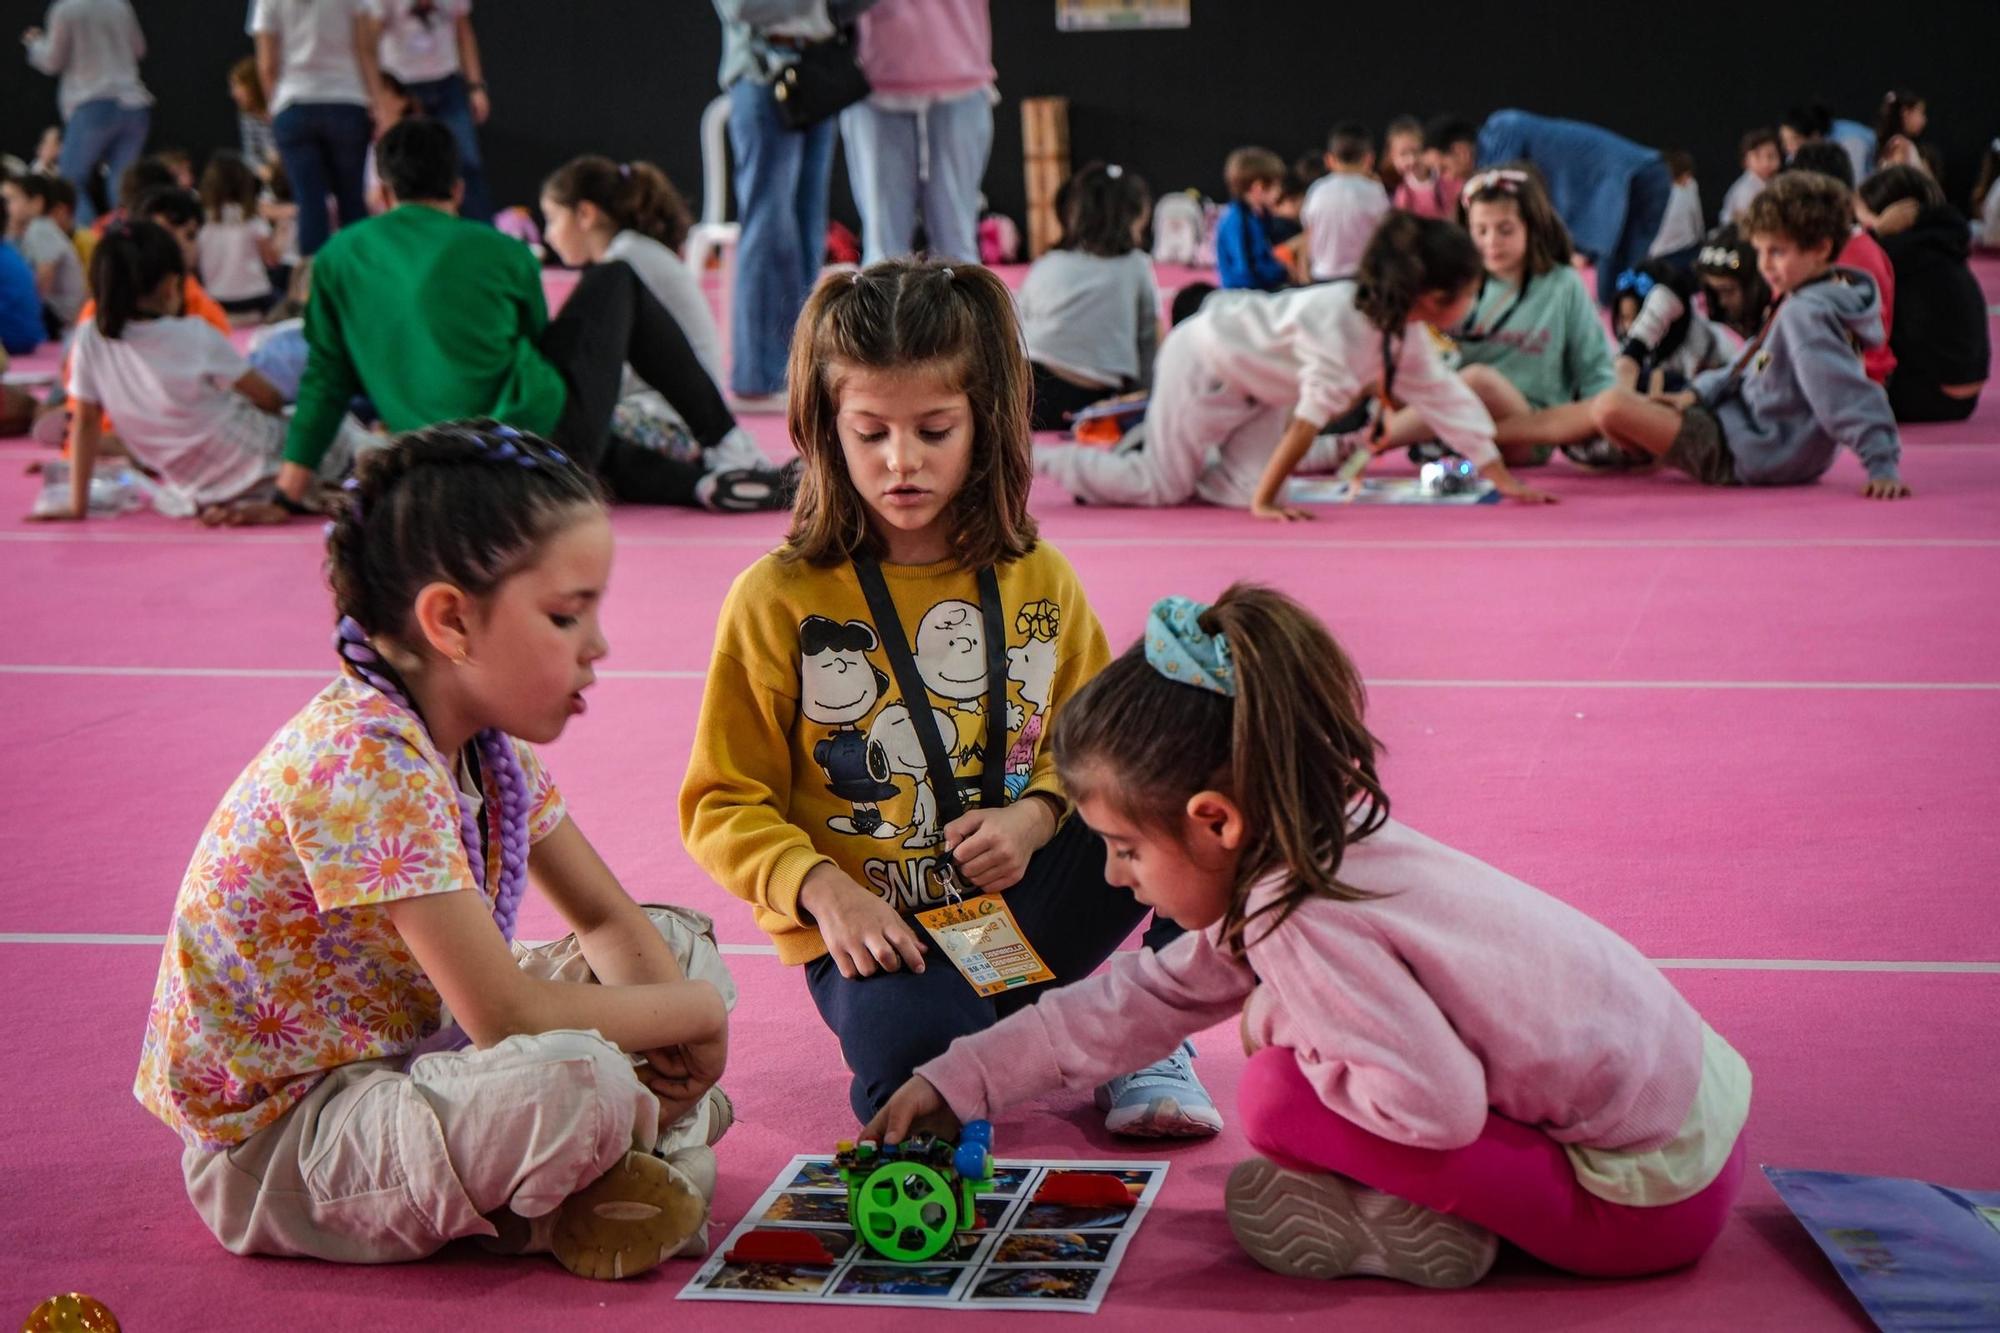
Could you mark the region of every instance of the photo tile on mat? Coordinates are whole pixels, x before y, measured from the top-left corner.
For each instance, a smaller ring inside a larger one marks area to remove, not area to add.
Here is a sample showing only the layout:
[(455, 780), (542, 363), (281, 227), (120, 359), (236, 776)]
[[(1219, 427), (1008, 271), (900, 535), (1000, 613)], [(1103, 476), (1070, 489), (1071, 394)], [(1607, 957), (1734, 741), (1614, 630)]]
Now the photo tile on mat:
[(1087, 1300), (1098, 1282), (1104, 1279), (1109, 1270), (1102, 1268), (1055, 1267), (1025, 1267), (1021, 1268), (989, 1268), (978, 1279), (970, 1296), (970, 1300), (1045, 1300), (1054, 1302)]
[(1012, 1167), (1000, 1167), (995, 1170), (992, 1186), (989, 1192), (997, 1196), (1007, 1196), (1019, 1193), (1022, 1187), (1033, 1173), (1036, 1168)]
[(1084, 1207), (1059, 1204), (1038, 1204), (1030, 1202), (1015, 1223), (1016, 1228), (1031, 1230), (1116, 1230), (1124, 1228), (1134, 1216), (1135, 1208), (1114, 1206)]
[(826, 1285), (835, 1269), (831, 1266), (772, 1263), (726, 1264), (702, 1285), (705, 1290), (818, 1295)]
[(788, 1222), (846, 1225), (849, 1220), (846, 1194), (792, 1192), (778, 1195), (764, 1213), (761, 1220), (765, 1222)]
[(1118, 1232), (1053, 1231), (1047, 1232), (1012, 1231), (1004, 1234), (990, 1261), (996, 1265), (1100, 1264), (1106, 1261), (1118, 1238)]
[(939, 1298), (948, 1296), (968, 1270), (965, 1266), (919, 1265), (896, 1263), (856, 1263), (848, 1268), (834, 1289), (835, 1294), (847, 1296), (920, 1297)]
[(844, 1191), (846, 1187), (837, 1170), (829, 1161), (810, 1161), (804, 1164), (790, 1182), (785, 1185), (785, 1190), (814, 1190), (831, 1189)]
[(980, 1230), (997, 1230), (1017, 1201), (1015, 1198), (979, 1196), (975, 1199), (975, 1212)]

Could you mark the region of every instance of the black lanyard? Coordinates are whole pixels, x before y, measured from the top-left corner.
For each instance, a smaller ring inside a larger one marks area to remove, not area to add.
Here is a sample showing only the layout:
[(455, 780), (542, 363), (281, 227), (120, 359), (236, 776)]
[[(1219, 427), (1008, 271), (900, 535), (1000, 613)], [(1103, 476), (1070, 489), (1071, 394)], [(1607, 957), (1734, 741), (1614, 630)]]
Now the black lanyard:
[[(877, 560), (858, 554), (852, 562), (927, 764), (943, 825), (956, 821), (965, 811), (953, 766), (937, 728), (929, 691), (914, 661), (903, 627)], [(1006, 717), (1007, 665), (1002, 606), (995, 572), (989, 567), (976, 572), (984, 630), (988, 694), (981, 779), (981, 808), (998, 809), (1005, 805), (1004, 786), (1008, 733)]]
[[(1482, 331), (1469, 329), (1455, 336), (1456, 340), (1463, 343), (1476, 343), (1483, 342), (1497, 335), (1506, 325), (1520, 307), (1533, 281), (1532, 275), (1524, 274), (1521, 284), (1513, 300), (1490, 327)], [(1474, 305), (1475, 313), (1485, 294), (1489, 277), (1482, 274), (1479, 292)]]

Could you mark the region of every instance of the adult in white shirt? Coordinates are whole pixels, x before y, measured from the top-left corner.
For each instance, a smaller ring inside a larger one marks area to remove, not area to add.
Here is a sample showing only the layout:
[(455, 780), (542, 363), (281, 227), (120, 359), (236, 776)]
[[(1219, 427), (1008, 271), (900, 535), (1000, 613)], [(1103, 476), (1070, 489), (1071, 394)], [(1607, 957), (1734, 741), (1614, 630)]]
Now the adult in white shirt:
[(491, 113), (479, 49), (471, 18), (473, 0), (374, 0), (381, 24), (379, 55), (381, 70), (402, 84), (406, 97), (425, 114), (448, 125), (457, 141), (464, 192), (458, 215), (476, 221), (489, 222), (494, 214), (476, 129)]
[(255, 0), (249, 24), (280, 158), (299, 205), (297, 248), (301, 258), (315, 254), (331, 232), (325, 202), (331, 195), (342, 227), (367, 217), (363, 175), (373, 129), (370, 108), (384, 121), (394, 120), (380, 77), (377, 53), (380, 29), (371, 0)]
[(142, 154), (150, 125), (151, 96), (138, 75), (138, 64), (145, 54), (145, 41), (129, 0), (56, 0), (47, 11), (44, 27), (31, 27), (21, 35), (30, 65), (57, 78), (59, 107), (65, 123), (58, 171), (77, 188), (76, 222), (88, 226), (99, 213), (96, 184), (100, 168), (108, 172), (113, 188), (125, 170)]

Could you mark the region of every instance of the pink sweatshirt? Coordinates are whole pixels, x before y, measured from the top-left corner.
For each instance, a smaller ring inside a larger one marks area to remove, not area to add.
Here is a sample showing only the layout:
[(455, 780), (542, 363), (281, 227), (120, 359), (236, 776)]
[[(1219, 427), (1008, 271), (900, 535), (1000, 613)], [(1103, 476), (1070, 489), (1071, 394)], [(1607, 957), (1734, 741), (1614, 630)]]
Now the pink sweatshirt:
[(883, 0), (859, 17), (857, 59), (875, 92), (896, 97), (957, 97), (986, 87), (995, 81), (988, 0)]
[[(1345, 852), (1342, 881), (1385, 896), (1353, 903), (1311, 898), (1274, 932), (1253, 924), (1243, 958), (1221, 949), (1215, 928), (1185, 935), (1164, 951), (1121, 953), (1108, 970), (1050, 993), (984, 1032), (956, 1040), (946, 1053), (919, 1069), (962, 1119), (979, 1118), (1061, 1087), (1083, 1089), (1168, 1054), (1183, 1037), (1225, 1020), (1245, 1005), (1252, 1035), (1262, 1044), (1290, 1049), (1325, 1105), (1383, 1139), (1436, 1150), (1464, 1146), (1478, 1138), (1490, 1109), (1576, 1147), (1642, 1154), (1669, 1144), (1689, 1117), (1703, 1074), (1704, 1023), (1661, 972), (1620, 936), (1569, 906), (1495, 869), (1393, 821)], [(1278, 890), (1269, 882), (1252, 891), (1253, 910)]]
[(1456, 221), (1456, 207), (1462, 183), (1454, 178), (1440, 174), (1425, 182), (1406, 177), (1400, 182), (1393, 195), (1393, 207), (1427, 217), (1450, 221)]

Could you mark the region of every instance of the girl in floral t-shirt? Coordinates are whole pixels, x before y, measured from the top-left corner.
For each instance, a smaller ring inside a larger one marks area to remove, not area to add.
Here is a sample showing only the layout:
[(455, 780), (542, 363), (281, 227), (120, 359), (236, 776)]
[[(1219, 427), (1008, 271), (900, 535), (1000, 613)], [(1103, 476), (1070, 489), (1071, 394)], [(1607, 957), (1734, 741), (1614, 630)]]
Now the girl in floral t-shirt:
[[(328, 561), (345, 670), (269, 741), (213, 814), (178, 893), (144, 1042), (136, 1096), (184, 1138), (184, 1178), (197, 1211), (228, 1250), (377, 1263), (424, 1257), (458, 1236), (481, 1236), (505, 1252), (547, 1251), (582, 1276), (627, 1277), (704, 1243), (716, 1141), (731, 1119), (718, 1087), (734, 988), (699, 913), (635, 905), (583, 837), (529, 745), (553, 741), (577, 713), (606, 647), (597, 616), (611, 561), (611, 530), (593, 482), (543, 441), (482, 421), (420, 431), (363, 460), (348, 509), (330, 528)], [(576, 932), (538, 950), (511, 944), (520, 898), (530, 876)]]

